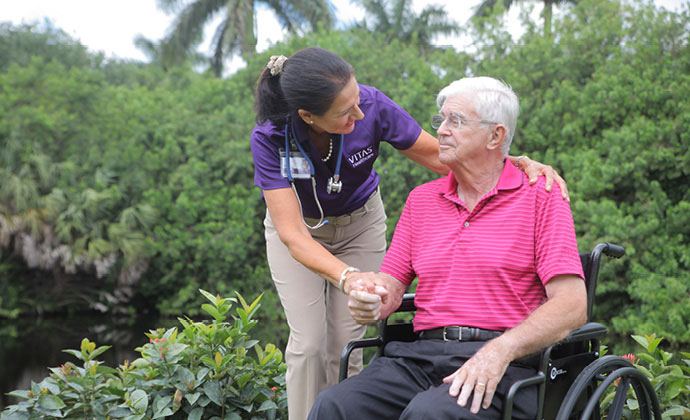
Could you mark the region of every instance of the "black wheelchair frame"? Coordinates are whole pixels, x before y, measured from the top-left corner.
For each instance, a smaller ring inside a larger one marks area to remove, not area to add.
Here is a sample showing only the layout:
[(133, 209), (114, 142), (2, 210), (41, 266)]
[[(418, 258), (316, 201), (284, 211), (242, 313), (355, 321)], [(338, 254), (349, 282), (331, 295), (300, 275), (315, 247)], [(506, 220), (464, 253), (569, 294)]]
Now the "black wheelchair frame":
[[(580, 328), (571, 332), (566, 338), (548, 347), (541, 353), (539, 369), (533, 377), (514, 382), (505, 398), (503, 418), (507, 420), (511, 419), (514, 396), (522, 388), (528, 386), (538, 386), (538, 410), (536, 419), (554, 419), (558, 420), (575, 419), (601, 419), (601, 401), (610, 387), (615, 384), (616, 388), (615, 395), (609, 407), (607, 416), (608, 420), (618, 420), (623, 417), (628, 392), (631, 388), (638, 401), (641, 420), (662, 420), (658, 399), (651, 384), (644, 374), (629, 361), (621, 357), (608, 355), (600, 358), (600, 340), (607, 332), (606, 326), (592, 321), (594, 300), (602, 254), (617, 258), (623, 257), (625, 248), (609, 243), (600, 243), (589, 253), (580, 254), (587, 290), (587, 323)], [(382, 355), (385, 344), (391, 341), (413, 342), (417, 338), (410, 323), (390, 323), (386, 319), (379, 322), (379, 333), (377, 337), (353, 341), (346, 346), (342, 352), (340, 366), (340, 381), (347, 377), (349, 358), (353, 350), (366, 347), (378, 347), (375, 358)], [(415, 310), (414, 294), (405, 294), (402, 303), (396, 312), (411, 312)]]

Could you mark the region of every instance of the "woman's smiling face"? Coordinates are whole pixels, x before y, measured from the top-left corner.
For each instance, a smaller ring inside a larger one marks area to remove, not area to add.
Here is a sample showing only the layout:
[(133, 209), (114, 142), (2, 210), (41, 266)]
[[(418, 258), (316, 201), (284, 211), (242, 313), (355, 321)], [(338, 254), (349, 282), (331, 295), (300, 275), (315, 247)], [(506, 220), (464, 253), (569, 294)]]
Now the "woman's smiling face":
[[(320, 116), (310, 113), (306, 117), (300, 109), (300, 114), (305, 121), (317, 132), (326, 132), (334, 134), (348, 134), (353, 131), (355, 122), (364, 118), (364, 114), (359, 107), (360, 99), (360, 89), (354, 76), (352, 76), (349, 81), (340, 92), (324, 115)], [(309, 122), (313, 120), (313, 124)]]

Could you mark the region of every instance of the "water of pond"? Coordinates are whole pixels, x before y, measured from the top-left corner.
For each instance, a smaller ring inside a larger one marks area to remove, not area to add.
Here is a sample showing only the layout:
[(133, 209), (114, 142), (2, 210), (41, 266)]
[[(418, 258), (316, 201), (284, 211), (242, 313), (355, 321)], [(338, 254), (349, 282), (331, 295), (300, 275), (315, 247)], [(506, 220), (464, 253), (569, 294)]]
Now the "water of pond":
[(68, 349), (79, 349), (81, 340), (86, 337), (100, 345), (109, 345), (113, 347), (99, 358), (108, 366), (116, 367), (125, 360), (135, 360), (139, 355), (133, 350), (148, 340), (144, 333), (151, 329), (161, 326), (159, 320), (149, 319), (124, 319), (102, 318), (89, 315), (73, 318), (0, 320), (0, 408), (17, 402), (15, 398), (8, 397), (5, 393), (18, 389), (29, 389), (31, 381), (38, 382), (50, 374), (48, 367), (56, 367), (70, 361), (78, 364), (78, 360), (61, 350)]

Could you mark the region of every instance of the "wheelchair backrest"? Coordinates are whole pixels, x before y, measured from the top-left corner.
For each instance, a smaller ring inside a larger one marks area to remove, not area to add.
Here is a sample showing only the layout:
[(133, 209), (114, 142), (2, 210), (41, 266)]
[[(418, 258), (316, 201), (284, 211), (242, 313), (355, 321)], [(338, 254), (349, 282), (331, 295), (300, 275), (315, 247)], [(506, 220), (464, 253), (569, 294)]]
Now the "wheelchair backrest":
[(587, 291), (587, 322), (592, 322), (593, 309), (602, 253), (615, 258), (619, 258), (623, 256), (625, 252), (624, 248), (610, 243), (598, 243), (591, 252), (580, 254), (580, 257), (584, 273)]

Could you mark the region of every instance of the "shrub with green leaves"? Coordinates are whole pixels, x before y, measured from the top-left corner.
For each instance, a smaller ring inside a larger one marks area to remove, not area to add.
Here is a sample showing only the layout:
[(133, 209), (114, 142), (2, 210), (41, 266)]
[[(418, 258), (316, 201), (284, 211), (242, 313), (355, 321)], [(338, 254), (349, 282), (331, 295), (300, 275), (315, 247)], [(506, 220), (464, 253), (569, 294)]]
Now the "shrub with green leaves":
[[(282, 353), (271, 343), (262, 348), (256, 340), (250, 339), (248, 332), (258, 323), (253, 318), (259, 307), (260, 296), (249, 305), (238, 292), (236, 298), (222, 298), (201, 290), (207, 301), (201, 308), (213, 317), (211, 321), (194, 321), (188, 318), (179, 319), (182, 328), (160, 329), (147, 333), (150, 342), (136, 349), (142, 356), (131, 363), (126, 361), (116, 369), (104, 366), (96, 359), (111, 346), (96, 347), (95, 343), (84, 337), (79, 350), (64, 350), (81, 361), (81, 366), (70, 362), (51, 370), (52, 374), (39, 383), (32, 383), (30, 390), (15, 391), (9, 394), (24, 400), (9, 407), (0, 414), (0, 420), (24, 420), (50, 418), (71, 419), (105, 418), (133, 420), (166, 418), (200, 420), (281, 419), (288, 418)], [(229, 315), (234, 303), (239, 303), (234, 315)]]
[[(674, 354), (663, 350), (659, 346), (663, 339), (654, 334), (642, 336), (635, 335), (631, 337), (645, 349), (637, 353), (623, 356), (632, 362), (638, 369), (644, 373), (651, 383), (659, 400), (663, 419), (679, 418), (686, 419), (690, 418), (690, 353), (680, 352), (681, 358), (674, 358)], [(631, 387), (623, 415), (623, 419), (633, 419), (640, 418), (639, 405)], [(616, 390), (612, 388), (603, 400), (604, 404), (613, 400)], [(680, 363), (673, 363), (676, 359)]]
[[(43, 36), (29, 29), (0, 27), (0, 181), (0, 273), (0, 311), (7, 316), (95, 308), (127, 312), (156, 310), (164, 314), (197, 314), (200, 288), (226, 294), (233, 290), (249, 295), (264, 291), (274, 302), (262, 316), (273, 321), (283, 320), (266, 261), (262, 222), (266, 208), (255, 186), (249, 140), (254, 123), (253, 96), (256, 80), (271, 55), (290, 55), (302, 47), (319, 46), (335, 52), (354, 65), (358, 82), (375, 86), (410, 113), (428, 132), (436, 93), (451, 81), (469, 75), (487, 75), (507, 81), (519, 96), (521, 112), (510, 154), (522, 154), (554, 166), (567, 179), (580, 250), (589, 250), (599, 241), (624, 245), (627, 258), (604, 265), (594, 314), (618, 336), (655, 333), (666, 338), (674, 351), (690, 344), (690, 176), (690, 6), (674, 12), (654, 7), (649, 1), (580, 0), (554, 15), (549, 32), (525, 10), (522, 16), (523, 35), (513, 38), (500, 11), (476, 25), (471, 22), (464, 27), (473, 47), (461, 52), (450, 48), (420, 58), (417, 46), (356, 28), (292, 36), (247, 59), (247, 67), (225, 79), (194, 73), (189, 66), (164, 71), (154, 64), (138, 66), (89, 58), (74, 40), (49, 28)], [(376, 164), (391, 235), (410, 189), (437, 176), (384, 144)], [(269, 322), (274, 337), (288, 336), (283, 322)]]

